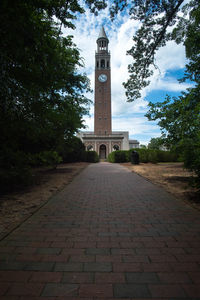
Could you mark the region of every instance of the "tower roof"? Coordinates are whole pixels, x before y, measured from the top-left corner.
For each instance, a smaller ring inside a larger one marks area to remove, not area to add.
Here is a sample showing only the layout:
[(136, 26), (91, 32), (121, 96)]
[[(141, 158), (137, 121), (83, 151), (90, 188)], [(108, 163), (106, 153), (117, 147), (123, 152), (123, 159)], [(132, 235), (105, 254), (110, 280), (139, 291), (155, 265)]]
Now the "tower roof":
[(106, 38), (108, 41), (108, 39), (103, 26), (102, 26), (99, 33), (98, 39), (102, 38)]

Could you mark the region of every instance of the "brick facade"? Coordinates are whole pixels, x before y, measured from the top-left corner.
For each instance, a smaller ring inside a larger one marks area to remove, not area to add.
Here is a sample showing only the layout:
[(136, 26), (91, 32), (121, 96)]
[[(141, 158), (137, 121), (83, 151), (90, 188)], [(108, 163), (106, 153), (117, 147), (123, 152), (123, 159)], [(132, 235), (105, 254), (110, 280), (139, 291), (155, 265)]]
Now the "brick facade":
[[(106, 35), (104, 28), (102, 26), (99, 36), (97, 40), (97, 50), (95, 54), (95, 86), (94, 109), (94, 132), (80, 132), (77, 136), (82, 140), (86, 147), (86, 150), (93, 150), (97, 152), (101, 159), (107, 159), (108, 154), (115, 150), (129, 150), (129, 133), (120, 131), (121, 132), (113, 132), (112, 129), (111, 97), (111, 72), (110, 53), (108, 49), (109, 40)], [(135, 147), (139, 147), (139, 142), (135, 140)]]

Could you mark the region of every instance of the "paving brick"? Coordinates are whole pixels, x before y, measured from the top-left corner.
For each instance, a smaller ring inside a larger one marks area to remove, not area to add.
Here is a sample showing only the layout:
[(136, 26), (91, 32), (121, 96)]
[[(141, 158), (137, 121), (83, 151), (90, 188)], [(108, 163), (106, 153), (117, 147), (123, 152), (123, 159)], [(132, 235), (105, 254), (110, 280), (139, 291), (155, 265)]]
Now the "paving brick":
[(74, 248), (79, 248), (77, 249), (81, 248), (79, 249), (86, 248), (95, 248), (96, 246), (96, 242), (75, 242), (74, 244)]
[(169, 263), (143, 263), (142, 266), (142, 270), (145, 272), (168, 272), (172, 271), (172, 268)]
[(93, 283), (94, 281), (94, 275), (93, 273), (85, 272), (80, 273), (76, 272), (64, 272), (63, 275), (62, 282), (69, 283)]
[(132, 248), (126, 249), (118, 249), (114, 248), (112, 249), (111, 250), (111, 254), (114, 255), (131, 255), (135, 254), (135, 249), (130, 249)]
[(48, 296), (52, 297), (57, 296), (55, 297), (65, 296), (69, 297), (70, 296), (78, 296), (79, 285), (77, 284), (58, 283), (49, 283), (47, 284), (46, 284), (44, 289), (42, 293), (43, 298), (44, 297)]
[(36, 247), (32, 248), (34, 247), (16, 247), (14, 251), (15, 253), (20, 254), (30, 254), (28, 255), (35, 253), (36, 253), (37, 248)]
[(81, 263), (69, 262), (71, 263), (56, 263), (55, 265), (55, 269), (53, 270), (57, 271), (61, 271), (70, 272), (68, 271), (74, 272), (78, 272), (83, 270), (83, 264)]
[(10, 253), (15, 252), (13, 251), (17, 248), (15, 247), (13, 247), (9, 246), (11, 247), (5, 246), (0, 246), (0, 253)]
[(32, 274), (32, 272), (26, 271), (0, 271), (0, 282), (27, 282), (31, 276)]
[(113, 292), (112, 285), (110, 284), (81, 284), (80, 287), (79, 296), (82, 297), (91, 297), (108, 298), (113, 296)]
[(44, 255), (40, 254), (40, 261), (45, 262), (61, 262), (65, 263), (69, 261), (69, 255), (59, 254), (61, 255)]
[(32, 275), (29, 281), (32, 282), (46, 282), (44, 283), (53, 282), (60, 282), (62, 278), (62, 273), (60, 272), (42, 272), (36, 271), (38, 272), (32, 272)]
[(133, 298), (137, 297), (142, 298), (149, 297), (151, 296), (149, 291), (147, 285), (143, 284), (122, 284), (114, 284), (114, 296), (117, 298)]
[(39, 254), (20, 254), (16, 257), (16, 261), (20, 261), (24, 262), (22, 261), (27, 262), (31, 261), (33, 262), (37, 262), (41, 261), (41, 255)]
[(1, 283), (0, 281), (0, 296), (1, 296), (5, 295), (10, 286), (10, 284), (8, 283), (1, 282), (3, 283)]
[(122, 257), (122, 261), (125, 262), (147, 262), (148, 264), (149, 260), (148, 256), (142, 255), (123, 255)]
[(126, 273), (126, 279), (127, 283), (138, 283), (136, 284), (143, 283), (159, 283), (160, 281), (158, 277), (157, 273), (153, 273), (149, 272), (146, 273), (142, 272), (136, 272), (134, 273)]
[(172, 255), (163, 254), (161, 255), (162, 254), (158, 255), (153, 255), (151, 254), (149, 255), (150, 261), (155, 262), (175, 262), (177, 261), (176, 257), (175, 257)]
[(176, 255), (177, 261), (182, 262), (200, 262), (200, 255), (196, 254), (197, 255), (193, 254), (186, 254), (184, 255), (178, 254)]
[(96, 262), (92, 262), (90, 263), (84, 263), (84, 271), (87, 272), (111, 272), (112, 270), (112, 264), (108, 262), (100, 262), (102, 263)]
[(199, 213), (182, 202), (176, 200), (164, 191), (118, 164), (101, 163), (90, 165), (64, 189), (54, 197), (16, 230), (0, 243), (0, 269), (1, 299), (6, 300), (96, 300), (105, 299), (133, 300), (157, 299), (174, 300), (174, 298), (195, 300), (200, 299), (199, 293), (200, 273), (200, 224)]
[[(17, 296), (1, 296), (1, 300), (23, 300), (21, 297)], [(34, 300), (38, 300), (35, 298), (34, 296)]]
[(142, 271), (142, 267), (140, 263), (113, 263), (113, 271), (116, 272), (138, 272)]
[(29, 270), (36, 271), (53, 271), (54, 265), (56, 263), (52, 262), (28, 262), (24, 268), (24, 270), (26, 270), (31, 271)]
[(57, 254), (57, 255), (61, 253), (61, 248), (51, 248), (47, 247), (49, 248), (38, 248), (36, 252), (38, 254)]
[(85, 249), (76, 249), (72, 248), (74, 249), (63, 249), (61, 253), (61, 255), (84, 255), (85, 253)]
[(124, 283), (125, 281), (125, 274), (123, 273), (116, 273), (110, 272), (112, 273), (95, 273), (95, 283)]
[(45, 284), (39, 283), (13, 283), (9, 289), (7, 293), (7, 295), (12, 296), (16, 295), (17, 296), (40, 296), (41, 293), (43, 289), (44, 285)]
[(122, 260), (122, 256), (118, 255), (96, 255), (96, 262), (121, 262)]
[(148, 285), (149, 289), (151, 293), (152, 297), (158, 297), (162, 298), (169, 297), (175, 298), (175, 297), (179, 298), (183, 297), (182, 298), (186, 297), (186, 295), (183, 289), (180, 285), (175, 284), (171, 285), (173, 284), (164, 285), (160, 284), (161, 285)]
[(0, 262), (0, 270), (23, 270), (25, 268), (26, 264), (25, 262), (14, 262), (10, 261), (12, 262)]
[(194, 283), (199, 283), (200, 285), (200, 272), (189, 272), (188, 274), (191, 279)]
[(191, 281), (187, 273), (182, 272), (176, 273), (178, 272), (172, 272), (168, 273), (167, 272), (163, 273), (158, 273), (158, 276), (160, 280), (160, 282), (165, 283), (190, 283)]
[(110, 249), (108, 248), (87, 248), (86, 250), (86, 254), (89, 255), (109, 255), (110, 253)]
[(200, 294), (200, 285), (190, 284), (187, 285), (185, 284), (182, 286), (188, 297), (198, 298), (199, 300)]
[(95, 256), (93, 255), (79, 255), (81, 256), (77, 255), (73, 255), (75, 256), (70, 256), (69, 261), (70, 262), (94, 262), (95, 260)]
[(179, 272), (187, 272), (200, 271), (200, 265), (197, 263), (190, 263), (180, 262), (178, 263), (170, 263), (171, 267), (174, 270), (172, 271)]
[(64, 242), (60, 242), (56, 241), (57, 242), (53, 241), (55, 242), (51, 242), (50, 247), (53, 248), (61, 248), (68, 249), (73, 248), (74, 244), (73, 242), (69, 241)]

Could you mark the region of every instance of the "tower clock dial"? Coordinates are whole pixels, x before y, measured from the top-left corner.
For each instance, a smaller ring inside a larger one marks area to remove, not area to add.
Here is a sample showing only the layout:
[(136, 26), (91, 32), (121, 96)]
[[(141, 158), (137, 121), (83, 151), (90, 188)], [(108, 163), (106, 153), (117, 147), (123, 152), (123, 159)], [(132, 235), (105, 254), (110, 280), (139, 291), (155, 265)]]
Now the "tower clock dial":
[(100, 74), (98, 78), (99, 81), (102, 82), (106, 82), (107, 78), (107, 75), (103, 74)]

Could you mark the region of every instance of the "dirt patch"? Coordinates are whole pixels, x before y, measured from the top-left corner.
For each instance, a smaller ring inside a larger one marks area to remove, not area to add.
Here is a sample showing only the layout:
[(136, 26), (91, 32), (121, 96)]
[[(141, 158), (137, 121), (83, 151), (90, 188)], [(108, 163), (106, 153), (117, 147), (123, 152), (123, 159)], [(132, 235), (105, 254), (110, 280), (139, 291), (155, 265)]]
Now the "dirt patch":
[(0, 197), (0, 239), (6, 235), (16, 227), (22, 222), (29, 217), (48, 201), (48, 199), (62, 189), (78, 174), (89, 164), (87, 163), (74, 163), (70, 164), (62, 164), (57, 167), (57, 169), (38, 169), (35, 175), (37, 178), (35, 185), (26, 188), (20, 192), (10, 193), (6, 195)]
[(186, 201), (196, 208), (200, 209), (200, 195), (196, 188), (192, 187), (189, 183), (191, 182), (191, 177), (195, 175), (183, 168), (183, 163), (160, 163), (156, 164), (148, 163), (141, 163), (138, 165), (133, 165), (130, 163), (123, 163), (122, 165), (127, 167), (134, 172), (146, 178), (152, 182), (162, 187), (166, 190), (172, 194), (177, 198)]

